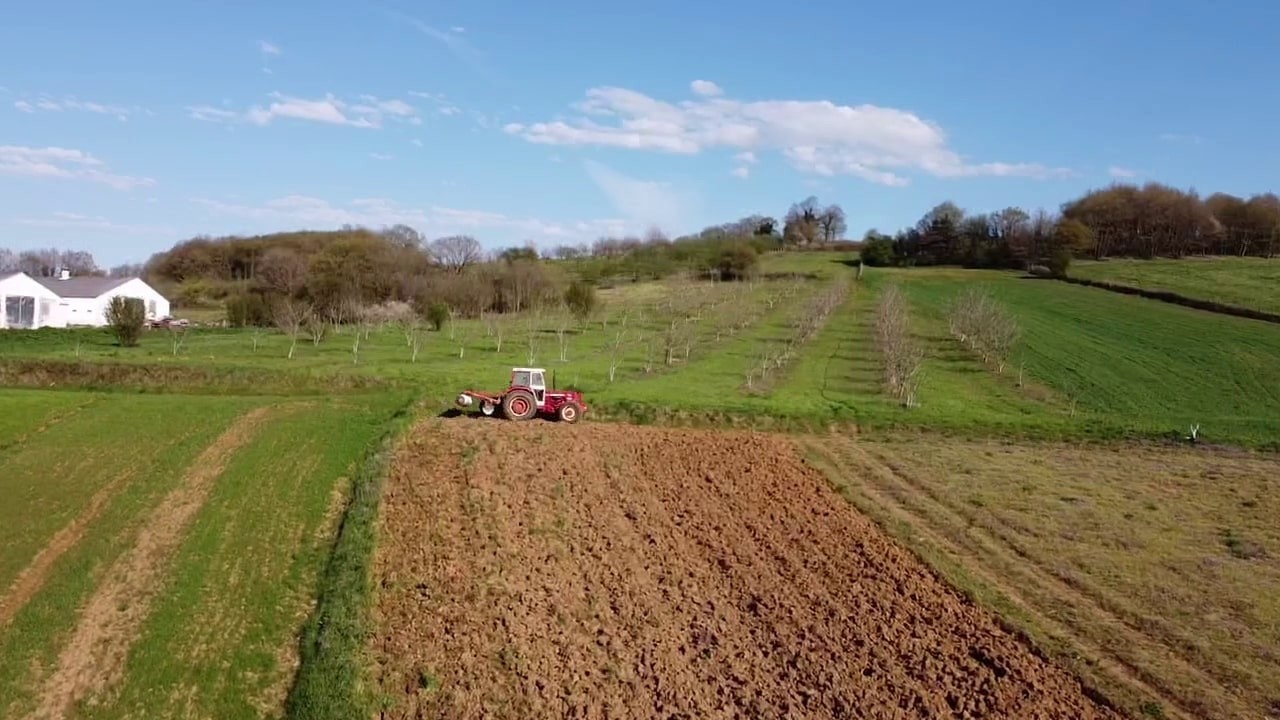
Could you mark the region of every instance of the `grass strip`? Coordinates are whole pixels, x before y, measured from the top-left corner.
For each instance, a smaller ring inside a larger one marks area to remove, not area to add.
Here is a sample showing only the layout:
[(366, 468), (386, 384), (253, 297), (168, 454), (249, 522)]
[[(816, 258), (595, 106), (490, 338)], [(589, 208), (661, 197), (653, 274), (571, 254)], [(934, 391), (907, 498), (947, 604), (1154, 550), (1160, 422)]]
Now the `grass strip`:
[(411, 402), (406, 401), (387, 422), (381, 438), (367, 451), (352, 482), (351, 497), (336, 535), (331, 555), (320, 579), (316, 609), (306, 623), (299, 641), (300, 668), (286, 702), (286, 717), (305, 720), (368, 717), (374, 704), (373, 686), (366, 676), (368, 639), (372, 626), (370, 611), (372, 600), (372, 564), (376, 550), (379, 507), (384, 484), (397, 443), (416, 416)]

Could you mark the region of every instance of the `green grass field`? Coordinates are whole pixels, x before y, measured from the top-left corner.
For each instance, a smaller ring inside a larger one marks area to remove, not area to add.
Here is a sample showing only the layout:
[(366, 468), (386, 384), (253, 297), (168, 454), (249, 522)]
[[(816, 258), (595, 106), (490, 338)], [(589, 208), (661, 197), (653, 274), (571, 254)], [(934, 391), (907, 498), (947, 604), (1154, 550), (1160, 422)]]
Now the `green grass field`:
[[(1277, 443), (1276, 417), (1280, 415), (1280, 334), (1274, 326), (1087, 288), (1022, 278), (1012, 273), (937, 269), (869, 270), (819, 332), (764, 381), (747, 386), (748, 372), (781, 349), (814, 298), (855, 274), (843, 255), (797, 252), (770, 258), (764, 268), (771, 273), (799, 273), (808, 280), (780, 278), (752, 283), (700, 283), (679, 280), (622, 286), (601, 292), (602, 308), (591, 321), (577, 324), (553, 313), (467, 320), (420, 333), (420, 348), (415, 361), (408, 337), (398, 328), (372, 328), (360, 335), (351, 327), (332, 331), (319, 344), (303, 336), (289, 360), (290, 340), (279, 332), (215, 329), (192, 331), (176, 349), (165, 331), (148, 333), (141, 348), (121, 349), (104, 331), (22, 333), (0, 342), (0, 359), (45, 359), (194, 369), (238, 379), (239, 386), (265, 384), (304, 392), (356, 381), (400, 386), (446, 405), (463, 388), (501, 389), (512, 366), (535, 365), (550, 368), (559, 384), (583, 389), (598, 416), (654, 420), (739, 415), (764, 424), (854, 422), (867, 427), (918, 426), (955, 431), (1064, 437), (1173, 436), (1199, 423), (1203, 437), (1214, 442)], [(878, 291), (891, 282), (901, 283), (911, 301), (915, 331), (927, 349), (919, 408), (899, 408), (883, 391), (879, 356), (871, 337)], [(946, 306), (962, 288), (976, 284), (988, 286), (1019, 322), (1022, 337), (1006, 372), (996, 375), (947, 335)]]
[(279, 715), (295, 669), (297, 635), (307, 615), (351, 478), (363, 454), (402, 398), (289, 399), (0, 391), (2, 414), (35, 413), (38, 402), (51, 406), (40, 425), (10, 439), (0, 453), (0, 492), (8, 499), (0, 513), (0, 651), (6, 659), (0, 674), (0, 707), (8, 718), (39, 708), (102, 717), (187, 717), (197, 707), (201, 716), (252, 717)]
[(1069, 272), (1073, 276), (1145, 289), (1174, 292), (1188, 297), (1280, 314), (1280, 258), (1266, 259), (1251, 257), (1221, 257), (1207, 258), (1193, 257), (1180, 259), (1081, 261), (1072, 265)]
[[(733, 425), (785, 430), (848, 428), (873, 437), (953, 435), (961, 442), (1023, 439), (1172, 440), (1196, 424), (1207, 443), (1280, 448), (1280, 326), (1011, 273), (949, 269), (867, 269), (859, 281), (845, 254), (791, 253), (766, 258), (766, 276), (748, 284), (672, 280), (601, 289), (599, 311), (586, 323), (547, 313), (465, 320), (420, 333), (417, 357), (402, 327), (333, 328), (318, 343), (303, 335), (289, 359), (290, 339), (275, 330), (194, 329), (177, 344), (166, 331), (148, 332), (139, 348), (121, 348), (102, 330), (11, 332), (0, 335), (0, 405), (0, 541), (0, 708), (5, 716), (66, 707), (72, 717), (334, 717), (365, 713), (373, 700), (359, 694), (368, 625), (368, 561), (376, 544), (380, 474), (411, 399), (433, 414), (450, 407), (459, 389), (502, 389), (512, 366), (546, 366), (560, 384), (584, 390), (595, 420)], [(904, 409), (886, 393), (874, 329), (877, 302), (888, 286), (899, 285), (909, 302), (912, 331), (925, 350), (919, 406)], [(1022, 332), (1008, 367), (999, 374), (950, 338), (946, 310), (960, 289), (986, 286), (1016, 319)], [(1001, 506), (1010, 496), (975, 488), (974, 496), (1005, 523), (1030, 522)], [(1084, 537), (1079, 554), (1112, 552), (1106, 533)], [(801, 332), (824, 298), (836, 298), (831, 314), (810, 333)], [(1205, 661), (1242, 673), (1215, 638)], [(1239, 524), (1249, 542), (1273, 542), (1252, 524)], [(1081, 485), (1072, 496), (1104, 498)], [(999, 577), (1015, 577), (1017, 569), (996, 567)], [(1228, 513), (1218, 497), (1211, 512)]]
[(1110, 424), (1120, 422), (1153, 434), (1183, 431), (1198, 423), (1205, 440), (1275, 442), (1280, 431), (1280, 328), (1271, 324), (1194, 310), (1156, 301), (1050, 281), (1026, 279), (1013, 274), (933, 270), (927, 273), (887, 272), (881, 281), (899, 279), (935, 338), (946, 336), (946, 305), (965, 285), (984, 284), (1017, 318), (1024, 334), (1012, 364), (1025, 363), (1025, 374), (1055, 391), (1058, 406), (1074, 403), (1082, 423)]

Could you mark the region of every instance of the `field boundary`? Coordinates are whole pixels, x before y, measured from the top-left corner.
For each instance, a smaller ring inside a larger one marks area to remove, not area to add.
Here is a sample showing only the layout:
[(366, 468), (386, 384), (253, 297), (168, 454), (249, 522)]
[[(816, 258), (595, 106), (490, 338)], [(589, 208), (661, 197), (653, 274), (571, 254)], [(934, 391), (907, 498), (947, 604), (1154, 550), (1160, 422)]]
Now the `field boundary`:
[(393, 382), (377, 377), (338, 373), (317, 374), (296, 369), (278, 370), (125, 362), (20, 358), (0, 358), (0, 387), (22, 389), (84, 390), (98, 392), (169, 393), (173, 394), (261, 396), (265, 395), (288, 396), (364, 392), (395, 388)]
[(1280, 324), (1280, 314), (1246, 308), (1240, 306), (1189, 297), (1172, 291), (1146, 289), (1124, 284), (1069, 276), (1055, 279), (1071, 284), (1100, 289), (1120, 294), (1132, 295), (1214, 313)]
[(372, 631), (372, 565), (375, 555), (382, 494), (391, 462), (402, 437), (418, 418), (421, 410), (417, 402), (404, 404), (388, 420), (381, 437), (367, 450), (351, 480), (347, 503), (335, 533), (330, 554), (320, 576), (315, 605), (298, 638), (299, 667), (285, 702), (285, 717), (314, 719), (370, 717), (375, 701), (368, 676), (369, 635)]

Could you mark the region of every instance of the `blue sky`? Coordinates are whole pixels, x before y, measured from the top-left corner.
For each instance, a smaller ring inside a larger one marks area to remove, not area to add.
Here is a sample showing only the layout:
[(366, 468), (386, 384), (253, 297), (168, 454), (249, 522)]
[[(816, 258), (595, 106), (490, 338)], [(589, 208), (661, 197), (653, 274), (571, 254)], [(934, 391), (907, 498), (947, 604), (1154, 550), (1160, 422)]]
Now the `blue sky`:
[(673, 235), (757, 212), (778, 216), (810, 194), (845, 207), (851, 236), (905, 226), (945, 198), (975, 212), (1014, 205), (1055, 209), (1065, 199), (1118, 178), (1245, 194), (1276, 190), (1279, 53), (1273, 49), (1280, 2), (1236, 0), (1227, 11), (1180, 0), (1081, 1), (1057, 7), (1027, 2), (805, 3), (802, 8), (753, 0), (719, 4), (659, 0), (642, 7), (570, 0), (549, 5), (478, 0), (474, 3), (344, 2), (76, 2), (51, 0), (8, 7), (0, 27), (0, 246), (88, 249), (105, 265), (142, 259), (189, 236), (404, 222), (432, 237), (465, 231), (494, 249), (533, 240), (544, 247), (656, 226)]

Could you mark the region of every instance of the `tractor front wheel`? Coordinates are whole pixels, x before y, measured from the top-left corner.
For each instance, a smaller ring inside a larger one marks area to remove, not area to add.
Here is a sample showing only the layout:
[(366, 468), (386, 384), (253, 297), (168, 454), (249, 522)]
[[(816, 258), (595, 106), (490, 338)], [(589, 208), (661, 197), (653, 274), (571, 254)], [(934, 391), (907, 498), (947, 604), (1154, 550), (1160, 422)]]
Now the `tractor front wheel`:
[(559, 420), (569, 423), (575, 423), (579, 420), (581, 413), (581, 409), (577, 403), (570, 401), (561, 406), (557, 413)]
[(504, 397), (502, 403), (503, 411), (507, 418), (519, 421), (528, 420), (536, 414), (537, 407), (532, 394), (526, 391), (514, 391)]
[(491, 402), (487, 400), (481, 402), (480, 409), (482, 414), (487, 417), (493, 416), (496, 410), (496, 406)]

